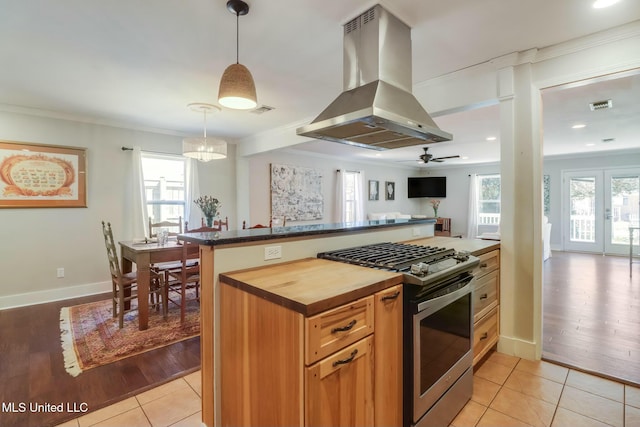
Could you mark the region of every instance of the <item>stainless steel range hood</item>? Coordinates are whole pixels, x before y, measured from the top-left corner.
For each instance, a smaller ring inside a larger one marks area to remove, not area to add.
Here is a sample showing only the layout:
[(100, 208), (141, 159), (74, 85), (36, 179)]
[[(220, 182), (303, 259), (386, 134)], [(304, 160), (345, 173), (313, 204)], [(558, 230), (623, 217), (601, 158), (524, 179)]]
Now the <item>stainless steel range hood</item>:
[(348, 23), (344, 25), (344, 91), (310, 124), (297, 129), (299, 135), (380, 150), (447, 141), (453, 139), (451, 134), (440, 130), (412, 93), (411, 29), (381, 6), (376, 5)]

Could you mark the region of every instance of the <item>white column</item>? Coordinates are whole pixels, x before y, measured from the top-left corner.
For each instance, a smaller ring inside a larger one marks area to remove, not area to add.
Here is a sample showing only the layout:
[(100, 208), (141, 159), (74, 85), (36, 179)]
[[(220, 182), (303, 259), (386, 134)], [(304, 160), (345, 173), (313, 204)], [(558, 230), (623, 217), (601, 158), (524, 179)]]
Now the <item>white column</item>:
[(540, 90), (533, 85), (531, 64), (525, 64), (504, 68), (498, 71), (498, 96), (500, 100), (501, 126), (501, 317), (501, 337), (498, 350), (528, 359), (540, 359), (542, 346), (541, 337), (542, 228), (542, 135)]

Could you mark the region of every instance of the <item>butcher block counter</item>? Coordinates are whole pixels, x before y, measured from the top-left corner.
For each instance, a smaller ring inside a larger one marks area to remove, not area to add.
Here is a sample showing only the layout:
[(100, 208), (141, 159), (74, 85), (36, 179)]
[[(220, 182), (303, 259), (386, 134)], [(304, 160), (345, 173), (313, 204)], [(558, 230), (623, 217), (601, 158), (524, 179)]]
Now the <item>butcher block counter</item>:
[(314, 258), (308, 258), (302, 260), (220, 274), (220, 280), (227, 284), (298, 312), (306, 316), (311, 316), (395, 285), (402, 281), (402, 274), (389, 272), (337, 262)]
[(307, 258), (296, 261), (220, 274), (221, 406), (221, 426), (309, 426), (332, 425), (381, 426), (402, 425), (402, 275), (323, 259)]

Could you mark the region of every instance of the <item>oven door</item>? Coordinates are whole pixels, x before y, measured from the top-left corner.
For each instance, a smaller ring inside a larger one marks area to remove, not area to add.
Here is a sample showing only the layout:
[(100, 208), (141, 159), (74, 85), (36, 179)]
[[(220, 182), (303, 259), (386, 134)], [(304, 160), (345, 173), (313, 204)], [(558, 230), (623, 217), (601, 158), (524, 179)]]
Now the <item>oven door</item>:
[(451, 283), (432, 297), (427, 296), (425, 300), (416, 303), (417, 312), (413, 316), (413, 400), (413, 422), (417, 422), (460, 377), (468, 369), (472, 366), (473, 309), (472, 288), (473, 276), (467, 275)]

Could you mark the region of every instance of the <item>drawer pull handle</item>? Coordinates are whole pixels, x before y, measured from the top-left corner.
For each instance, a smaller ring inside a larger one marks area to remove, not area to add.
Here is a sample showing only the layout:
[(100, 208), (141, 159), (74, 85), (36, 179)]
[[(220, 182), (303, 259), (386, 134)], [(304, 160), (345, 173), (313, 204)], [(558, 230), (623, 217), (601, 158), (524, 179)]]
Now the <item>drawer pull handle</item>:
[(487, 268), (488, 266), (489, 265), (485, 262), (482, 263), (478, 266), (481, 268)]
[(488, 338), (488, 333), (486, 332), (482, 334), (480, 338), (480, 340), (484, 340)]
[(335, 367), (343, 364), (347, 364), (354, 360), (355, 356), (357, 355), (358, 351), (357, 349), (354, 349), (349, 357), (345, 359), (341, 359), (334, 362), (333, 363), (333, 367)]
[(331, 332), (334, 333), (341, 332), (345, 332), (350, 330), (356, 325), (357, 321), (354, 319), (348, 324), (346, 326), (333, 328)]
[(489, 298), (487, 297), (489, 296), (485, 293), (483, 294), (481, 294), (479, 298), (481, 300)]
[(381, 298), (382, 301), (390, 300), (394, 300), (400, 295), (400, 291), (396, 291), (395, 293), (390, 295), (386, 295)]

